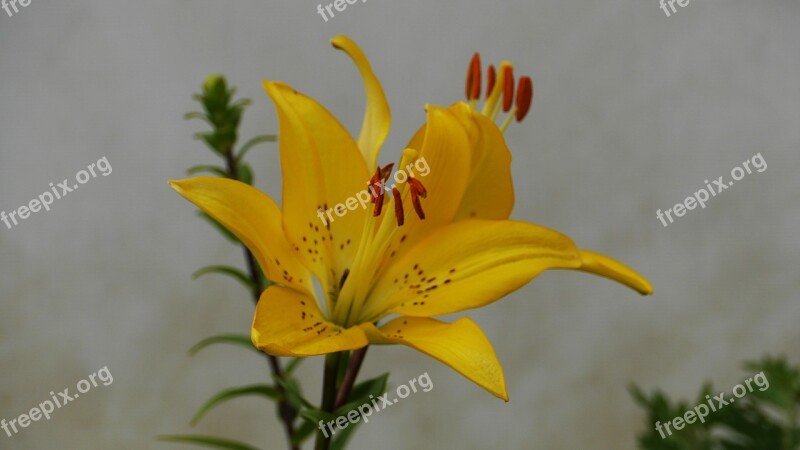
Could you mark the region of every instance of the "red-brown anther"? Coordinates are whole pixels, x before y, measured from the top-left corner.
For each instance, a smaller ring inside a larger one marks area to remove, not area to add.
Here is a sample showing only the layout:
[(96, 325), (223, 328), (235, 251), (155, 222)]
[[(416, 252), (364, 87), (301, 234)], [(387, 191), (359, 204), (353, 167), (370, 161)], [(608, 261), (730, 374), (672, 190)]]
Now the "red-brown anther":
[(385, 198), (385, 183), (390, 176), (394, 164), (392, 163), (382, 167), (384, 168), (377, 167), (375, 173), (369, 182), (369, 187), (372, 197), (371, 202), (375, 204), (373, 211), (373, 216), (378, 216), (380, 215)]
[(514, 81), (513, 68), (509, 66), (504, 66), (503, 95), (503, 112), (508, 112), (511, 108), (513, 104), (514, 98)]
[(419, 180), (415, 178), (409, 178), (408, 183), (410, 190), (412, 202), (415, 211), (420, 219), (425, 219), (425, 214), (421, 206), (419, 198), (426, 198), (427, 192), (425, 188)]
[(397, 222), (399, 227), (404, 224), (404, 210), (402, 202), (402, 198), (400, 193), (397, 188), (392, 190), (394, 205), (394, 209)]
[(517, 89), (516, 108), (516, 121), (518, 122), (522, 121), (527, 114), (532, 104), (533, 92), (533, 83), (531, 78), (527, 76), (524, 76), (519, 79), (519, 84)]
[(479, 54), (476, 52), (473, 56), (468, 69), (465, 89), (465, 93), (467, 100), (472, 100), (480, 98), (481, 84), (481, 63)]
[(490, 96), (494, 87), (496, 80), (496, 70), (494, 66), (490, 64), (488, 67), (487, 80), (487, 85), (486, 98), (488, 99)]

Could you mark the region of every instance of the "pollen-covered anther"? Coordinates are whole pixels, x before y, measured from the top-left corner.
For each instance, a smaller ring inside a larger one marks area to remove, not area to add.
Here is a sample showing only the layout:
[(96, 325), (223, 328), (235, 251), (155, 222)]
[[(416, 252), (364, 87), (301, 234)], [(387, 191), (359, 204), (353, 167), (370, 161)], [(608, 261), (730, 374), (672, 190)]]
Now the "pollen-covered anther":
[(533, 95), (533, 83), (531, 78), (527, 76), (523, 76), (519, 80), (517, 91), (516, 106), (516, 110), (515, 117), (518, 123), (522, 121), (529, 111), (532, 103)]
[(466, 100), (476, 100), (480, 98), (481, 86), (481, 68), (480, 55), (476, 52), (473, 56), (468, 68), (465, 89)]
[(487, 83), (486, 98), (488, 99), (491, 94), (493, 89), (496, 82), (496, 70), (493, 64), (488, 65), (487, 78)]
[(370, 192), (372, 196), (371, 202), (374, 203), (373, 214), (376, 217), (380, 215), (385, 198), (385, 184), (391, 174), (392, 169), (395, 164), (391, 163), (383, 167), (384, 168), (377, 167), (375, 173), (368, 183)]
[(425, 220), (425, 214), (421, 207), (420, 198), (426, 198), (427, 192), (424, 186), (418, 179), (414, 178), (410, 178), (408, 181), (413, 206), (415, 211), (420, 219)]
[(514, 81), (513, 68), (510, 66), (504, 66), (503, 87), (503, 103), (502, 107), (504, 113), (510, 111), (514, 103)]
[(404, 210), (402, 202), (402, 198), (400, 193), (397, 189), (393, 189), (392, 191), (394, 203), (394, 209), (397, 222), (398, 226), (403, 226), (404, 222)]

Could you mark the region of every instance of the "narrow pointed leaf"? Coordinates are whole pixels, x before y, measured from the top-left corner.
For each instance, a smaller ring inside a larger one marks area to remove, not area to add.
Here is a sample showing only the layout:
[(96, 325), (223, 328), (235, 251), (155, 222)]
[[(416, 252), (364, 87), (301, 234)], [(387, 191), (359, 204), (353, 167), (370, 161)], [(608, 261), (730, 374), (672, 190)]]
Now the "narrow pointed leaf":
[(201, 350), (211, 345), (221, 343), (237, 345), (248, 348), (249, 349), (258, 352), (258, 351), (252, 344), (250, 336), (234, 334), (223, 334), (209, 337), (200, 341), (191, 348), (189, 352), (193, 356)]
[(357, 384), (350, 393), (345, 404), (336, 410), (335, 415), (346, 415), (349, 411), (354, 409), (363, 404), (368, 404), (372, 400), (368, 397), (371, 395), (376, 399), (385, 392), (390, 372), (382, 375), (362, 382)]
[(241, 161), (249, 150), (255, 146), (262, 143), (271, 142), (275, 142), (278, 138), (274, 135), (260, 135), (251, 139), (242, 145), (236, 158), (237, 162)]
[(192, 274), (192, 278), (196, 279), (206, 274), (213, 273), (218, 273), (228, 275), (239, 281), (249, 289), (253, 289), (254, 285), (251, 279), (242, 271), (234, 267), (221, 265), (217, 265), (213, 266), (208, 266), (200, 269)]
[(192, 443), (212, 448), (235, 450), (259, 450), (258, 448), (239, 442), (231, 440), (207, 436), (189, 435), (167, 435), (165, 436), (158, 436), (160, 441), (180, 443)]
[(190, 422), (192, 426), (196, 425), (207, 412), (219, 404), (232, 399), (244, 396), (253, 395), (257, 395), (277, 400), (280, 396), (276, 388), (270, 385), (262, 384), (252, 385), (234, 388), (230, 388), (222, 391), (210, 398), (197, 412)]
[(292, 377), (286, 377), (281, 379), (273, 377), (277, 384), (284, 388), (286, 392), (286, 399), (289, 404), (298, 411), (303, 410), (303, 408), (309, 408), (313, 409), (315, 406), (303, 396), (299, 383)]
[(252, 168), (248, 164), (244, 163), (240, 163), (238, 167), (238, 179), (243, 182), (249, 185), (252, 185), (254, 178)]
[(296, 445), (299, 445), (307, 439), (314, 434), (315, 431), (318, 427), (318, 422), (313, 422), (307, 419), (303, 421), (299, 428), (295, 431), (295, 435), (293, 436), (292, 443)]
[(305, 358), (290, 358), (290, 361), (286, 366), (284, 370), (284, 375), (287, 376), (291, 375), (296, 369), (303, 360)]
[(207, 165), (195, 165), (187, 170), (187, 175), (195, 175), (199, 173), (210, 173), (215, 174), (222, 177), (228, 177), (227, 172), (222, 168), (217, 166)]

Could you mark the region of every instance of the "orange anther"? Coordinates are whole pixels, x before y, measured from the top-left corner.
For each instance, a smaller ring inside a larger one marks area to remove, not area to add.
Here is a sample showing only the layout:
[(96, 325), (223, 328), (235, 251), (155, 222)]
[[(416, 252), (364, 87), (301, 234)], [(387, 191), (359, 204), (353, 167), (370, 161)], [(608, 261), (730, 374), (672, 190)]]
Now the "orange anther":
[(420, 219), (425, 219), (425, 214), (421, 206), (419, 198), (426, 198), (427, 192), (425, 188), (419, 180), (415, 178), (411, 178), (407, 181), (410, 188), (411, 197), (413, 206), (417, 214)]
[(468, 69), (465, 90), (467, 100), (477, 99), (480, 97), (481, 85), (481, 65), (479, 53), (476, 52), (473, 56)]
[(533, 83), (531, 78), (527, 76), (524, 76), (519, 79), (519, 84), (517, 89), (516, 108), (516, 118), (517, 122), (522, 121), (527, 114), (532, 104), (533, 92)]
[(487, 85), (486, 98), (489, 98), (494, 87), (496, 80), (496, 70), (494, 66), (490, 64), (488, 67), (487, 80)]

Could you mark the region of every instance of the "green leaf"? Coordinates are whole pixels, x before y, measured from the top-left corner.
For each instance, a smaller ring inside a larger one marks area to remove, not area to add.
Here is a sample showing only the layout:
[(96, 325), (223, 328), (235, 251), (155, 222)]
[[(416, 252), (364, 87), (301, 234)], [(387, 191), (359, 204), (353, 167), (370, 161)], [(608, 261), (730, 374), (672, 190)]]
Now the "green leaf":
[[(196, 133), (194, 138), (201, 140), (213, 151), (218, 154), (222, 155), (224, 152), (226, 140), (217, 133), (215, 132), (204, 132), (202, 133)], [(209, 120), (215, 120), (212, 116)]]
[(243, 396), (254, 395), (262, 396), (273, 399), (278, 399), (280, 396), (276, 388), (270, 385), (262, 384), (256, 384), (247, 386), (226, 389), (213, 396), (199, 409), (191, 421), (192, 426), (196, 425), (206, 413), (214, 407), (226, 401)]
[(240, 149), (236, 158), (236, 162), (242, 161), (247, 152), (255, 146), (262, 143), (271, 142), (275, 142), (278, 138), (274, 135), (259, 135), (247, 141)]
[(194, 111), (196, 112), (190, 112), (185, 114), (184, 117), (185, 120), (198, 119), (200, 119), (204, 121), (209, 124), (211, 124), (211, 122), (207, 114), (206, 114)]
[(313, 404), (306, 399), (302, 394), (300, 384), (292, 377), (285, 376), (281, 379), (274, 377), (273, 378), (286, 392), (286, 400), (295, 410), (300, 411), (304, 408), (315, 408)]
[(204, 172), (208, 173), (212, 173), (221, 177), (228, 177), (228, 173), (222, 168), (217, 166), (207, 165), (195, 165), (187, 170), (187, 175), (193, 175)]
[(346, 415), (349, 411), (354, 409), (363, 404), (367, 404), (371, 402), (370, 394), (374, 399), (383, 394), (386, 390), (390, 373), (387, 372), (377, 377), (367, 380), (357, 384), (350, 393), (345, 404), (336, 410), (335, 415)]
[(328, 413), (312, 407), (313, 408), (306, 408), (301, 410), (299, 414), (305, 419), (317, 424), (321, 420), (327, 422), (333, 420), (336, 416), (330, 413)]
[(238, 175), (239, 180), (249, 185), (252, 185), (254, 178), (252, 168), (248, 164), (244, 163), (240, 163), (238, 167)]
[(296, 369), (299, 365), (306, 358), (291, 358), (290, 362), (288, 363), (283, 372), (286, 377), (290, 376)]
[(359, 422), (353, 423), (347, 422), (350, 424), (343, 430), (338, 430), (334, 437), (329, 450), (344, 450), (347, 444), (354, 434), (356, 429), (362, 422), (362, 420), (357, 421)]
[(200, 341), (190, 349), (189, 353), (193, 356), (201, 350), (211, 345), (221, 343), (237, 345), (245, 347), (251, 350), (258, 351), (253, 345), (250, 337), (245, 335), (233, 334), (220, 334), (222, 335), (217, 335), (206, 338)]
[(216, 265), (214, 266), (208, 266), (198, 270), (192, 274), (192, 278), (196, 279), (208, 273), (219, 273), (228, 275), (239, 281), (252, 291), (254, 285), (251, 279), (242, 271), (234, 267), (222, 265)]
[(295, 434), (292, 439), (292, 443), (299, 446), (301, 444), (307, 439), (312, 436), (318, 427), (318, 421), (316, 422), (307, 419), (303, 420), (302, 424), (296, 429)]
[(241, 244), (238, 238), (231, 232), (214, 219), (202, 211), (198, 211), (198, 215), (202, 218), (208, 222), (219, 232), (234, 244)]
[(221, 449), (238, 450), (259, 450), (258, 448), (236, 441), (225, 439), (206, 436), (190, 435), (167, 435), (158, 437), (159, 441), (182, 443), (191, 443), (198, 444), (203, 446)]

